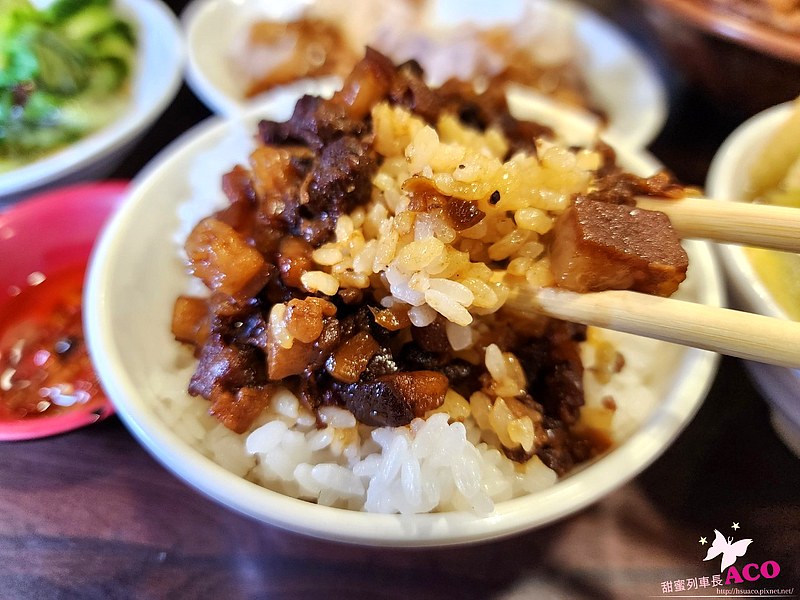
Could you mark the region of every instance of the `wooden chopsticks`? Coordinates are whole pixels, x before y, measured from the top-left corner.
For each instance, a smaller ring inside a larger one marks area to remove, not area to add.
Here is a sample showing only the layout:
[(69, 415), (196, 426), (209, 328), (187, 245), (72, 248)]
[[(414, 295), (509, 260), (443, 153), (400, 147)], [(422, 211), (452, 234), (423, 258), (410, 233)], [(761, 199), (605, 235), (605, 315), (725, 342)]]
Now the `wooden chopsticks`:
[[(557, 288), (540, 288), (524, 285), (514, 289), (506, 302), (508, 308), (522, 312), (534, 312), (552, 317), (699, 348), (745, 359), (792, 368), (800, 368), (800, 322), (781, 319), (735, 310), (629, 291), (613, 290), (590, 293), (579, 293)], [(675, 200), (663, 198), (637, 197), (637, 207), (666, 213), (680, 237), (695, 238), (795, 252), (800, 252), (800, 209), (767, 205), (689, 197)]]
[(708, 350), (745, 359), (792, 368), (800, 368), (800, 323), (729, 309), (709, 306), (675, 299), (658, 297), (635, 292), (614, 290), (583, 294), (555, 288), (537, 288), (529, 286), (521, 286), (514, 290), (506, 302), (509, 308), (523, 312), (534, 312), (561, 319), (615, 330)]
[(668, 215), (673, 226), (680, 237), (695, 238), (795, 252), (800, 252), (800, 209), (795, 208), (743, 202), (720, 201), (711, 199), (689, 197), (675, 200), (646, 197), (637, 197), (637, 206), (644, 209), (661, 211)]

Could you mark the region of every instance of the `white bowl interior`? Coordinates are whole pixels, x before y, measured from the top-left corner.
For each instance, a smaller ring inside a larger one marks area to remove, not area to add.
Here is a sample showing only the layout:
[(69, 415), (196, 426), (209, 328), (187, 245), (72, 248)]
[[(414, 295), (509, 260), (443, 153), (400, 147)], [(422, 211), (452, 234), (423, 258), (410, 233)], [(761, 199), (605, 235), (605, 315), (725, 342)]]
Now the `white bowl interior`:
[[(634, 147), (644, 147), (658, 134), (666, 118), (667, 108), (666, 92), (659, 77), (648, 61), (616, 27), (584, 6), (565, 0), (532, 0), (560, 22), (573, 23), (581, 60), (589, 89), (609, 116), (608, 135)], [(242, 97), (242, 85), (230, 65), (232, 40), (244, 30), (244, 25), (259, 15), (275, 20), (296, 18), (314, 0), (276, 0), (266, 3), (255, 0), (194, 0), (182, 14), (181, 19), (187, 39), (187, 82), (202, 101), (213, 111), (227, 115), (237, 115), (248, 105), (270, 99), (270, 93), (260, 96), (248, 102)], [(481, 2), (454, 0), (438, 0), (430, 14), (435, 23), (451, 23), (454, 16), (486, 25), (503, 22), (521, 11), (518, 5), (527, 0), (502, 0), (491, 5)], [(317, 89), (326, 89), (337, 82), (334, 78), (325, 78), (316, 83)], [(305, 91), (310, 82), (297, 84)]]
[(9, 202), (51, 184), (105, 176), (110, 173), (134, 143), (160, 115), (176, 94), (182, 80), (184, 49), (182, 34), (176, 16), (159, 0), (117, 0), (118, 11), (136, 24), (137, 38), (137, 61), (132, 83), (132, 94), (128, 107), (115, 121), (60, 150), (28, 164), (0, 175), (0, 202)]
[[(187, 278), (176, 249), (175, 234), (179, 227), (177, 205), (192, 194), (188, 178), (193, 169), (200, 170), (213, 181), (248, 154), (250, 126), (258, 115), (280, 120), (290, 116), (294, 101), (287, 99), (249, 111), (242, 123), (213, 118), (175, 141), (139, 175), (128, 200), (104, 232), (91, 263), (84, 302), (87, 337), (97, 371), (121, 418), (143, 445), (170, 470), (203, 493), (226, 506), (267, 523), (324, 538), (375, 545), (418, 546), (466, 543), (511, 535), (558, 519), (587, 505), (629, 480), (659, 456), (693, 416), (706, 394), (715, 373), (718, 355), (653, 341), (668, 367), (652, 376), (652, 385), (663, 392), (660, 403), (643, 418), (640, 428), (610, 453), (542, 492), (497, 504), (494, 513), (487, 517), (459, 512), (405, 516), (372, 514), (325, 507), (284, 496), (237, 477), (194, 450), (175, 433), (155, 409), (161, 397), (186, 394), (186, 379), (174, 373), (173, 365), (186, 361), (186, 353), (169, 334), (173, 299), (187, 290)], [(724, 304), (720, 272), (706, 243), (688, 242), (691, 264), (684, 294), (689, 299), (712, 305)], [(657, 164), (646, 155), (623, 151), (619, 154), (628, 168), (648, 174)], [(212, 147), (228, 149), (229, 164), (205, 164), (200, 157)], [(219, 201), (218, 185), (211, 185), (203, 202), (213, 205)]]

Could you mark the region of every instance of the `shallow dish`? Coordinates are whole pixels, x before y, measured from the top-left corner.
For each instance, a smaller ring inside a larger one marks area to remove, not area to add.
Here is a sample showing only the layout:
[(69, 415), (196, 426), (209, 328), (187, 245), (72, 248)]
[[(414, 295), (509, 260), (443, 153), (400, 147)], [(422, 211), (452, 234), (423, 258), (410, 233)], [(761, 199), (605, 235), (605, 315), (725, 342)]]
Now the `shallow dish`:
[[(637, 147), (644, 147), (658, 134), (666, 118), (667, 108), (666, 93), (658, 74), (631, 42), (613, 25), (586, 7), (563, 0), (534, 0), (558, 20), (574, 24), (580, 59), (590, 92), (601, 108), (608, 113), (608, 134), (621, 142)], [(187, 43), (187, 82), (200, 99), (212, 110), (220, 114), (235, 115), (246, 107), (270, 97), (268, 93), (248, 101), (242, 95), (243, 86), (236, 78), (230, 67), (229, 58), (233, 41), (245, 24), (254, 19), (254, 15), (265, 14), (274, 19), (292, 19), (310, 2), (303, 0), (277, 0), (267, 5), (238, 0), (193, 0), (181, 15)], [(482, 24), (503, 23), (504, 15), (513, 13), (518, 2), (506, 0), (488, 10), (488, 4), (475, 2), (461, 3), (448, 0), (438, 2), (433, 18), (443, 21), (450, 14)], [(328, 77), (314, 83), (306, 82), (286, 86), (295, 93), (326, 91), (338, 85), (338, 80)], [(547, 98), (540, 97), (540, 103), (546, 104)]]
[[(90, 349), (98, 372), (123, 421), (143, 445), (172, 472), (221, 504), (266, 523), (315, 536), (342, 541), (389, 546), (431, 546), (474, 542), (516, 534), (562, 518), (590, 504), (629, 480), (661, 454), (690, 420), (704, 398), (716, 370), (717, 354), (654, 342), (652, 355), (668, 367), (653, 375), (652, 385), (657, 401), (630, 436), (611, 452), (543, 491), (497, 504), (489, 516), (455, 512), (399, 516), (359, 512), (323, 506), (282, 495), (241, 478), (209, 459), (179, 436), (164, 417), (161, 397), (186, 396), (186, 372), (176, 372), (187, 363), (187, 352), (174, 341), (169, 329), (174, 298), (187, 289), (188, 280), (177, 250), (179, 222), (178, 205), (200, 188), (206, 195), (196, 201), (211, 206), (220, 202), (219, 176), (248, 155), (252, 126), (261, 116), (281, 120), (290, 116), (294, 102), (286, 99), (249, 110), (242, 122), (213, 118), (176, 140), (139, 175), (129, 200), (104, 233), (94, 255), (87, 284), (84, 308)], [(723, 303), (721, 277), (714, 258), (706, 244), (688, 243), (691, 265), (684, 296), (713, 306)], [(627, 168), (650, 173), (657, 165), (649, 156), (620, 151)], [(226, 156), (226, 164), (207, 160), (211, 149)], [(189, 178), (199, 174), (204, 178), (191, 184)]]
[(0, 205), (9, 203), (43, 188), (84, 180), (101, 178), (110, 174), (138, 140), (150, 127), (173, 99), (181, 84), (184, 55), (182, 36), (176, 17), (160, 0), (117, 0), (118, 11), (135, 23), (137, 35), (137, 56), (129, 104), (122, 114), (112, 123), (49, 155), (0, 175)]
[[(28, 287), (31, 274), (42, 274), (46, 277), (57, 276), (64, 271), (85, 266), (98, 233), (122, 200), (128, 187), (127, 182), (110, 181), (72, 186), (49, 191), (23, 201), (0, 213), (0, 255), (4, 257), (0, 265), (0, 312), (5, 330), (5, 318), (9, 317), (8, 308), (13, 301), (13, 294)], [(57, 414), (10, 420), (0, 419), (0, 440), (7, 441), (37, 438), (61, 433), (90, 424), (113, 414), (113, 406), (102, 396), (82, 406)], [(3, 373), (2, 378), (5, 386), (7, 373)]]
[[(752, 165), (767, 140), (789, 116), (792, 110), (792, 103), (786, 103), (767, 109), (745, 122), (730, 135), (717, 152), (710, 168), (707, 183), (708, 194), (712, 197), (730, 201), (745, 201), (744, 194), (749, 185), (750, 171)], [(746, 361), (746, 366), (771, 407), (773, 423), (777, 432), (796, 453), (800, 456), (800, 369), (788, 369)], [(742, 309), (778, 318), (789, 319), (757, 274), (741, 246), (720, 244), (717, 249), (732, 289), (732, 300)]]

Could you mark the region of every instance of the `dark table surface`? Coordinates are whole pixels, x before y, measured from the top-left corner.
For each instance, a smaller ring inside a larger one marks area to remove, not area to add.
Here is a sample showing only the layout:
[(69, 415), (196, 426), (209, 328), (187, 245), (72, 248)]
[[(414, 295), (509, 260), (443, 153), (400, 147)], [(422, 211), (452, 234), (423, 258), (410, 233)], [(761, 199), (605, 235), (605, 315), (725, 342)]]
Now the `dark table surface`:
[[(699, 582), (695, 595), (717, 595), (716, 586), (699, 587), (718, 570), (702, 560), (708, 547), (699, 545), (700, 536), (713, 540), (715, 528), (727, 536), (754, 539), (746, 558), (758, 564), (773, 560), (781, 566), (779, 577), (737, 587), (759, 589), (792, 588), (792, 595), (800, 596), (800, 463), (773, 433), (766, 405), (749, 380), (740, 360), (724, 358), (715, 382), (701, 410), (675, 443), (644, 473), (594, 505), (558, 523), (505, 540), (464, 547), (408, 550), (368, 548), (312, 539), (251, 521), (204, 498), (164, 469), (140, 447), (117, 418), (54, 438), (0, 445), (0, 598), (354, 598), (631, 598), (664, 597), (664, 593)], [(635, 6), (619, 1), (593, 0), (589, 3), (626, 29), (663, 69), (670, 82), (671, 108), (666, 128), (649, 149), (686, 183), (702, 184), (713, 152), (741, 119), (722, 114), (702, 95), (680, 86), (643, 31)], [(210, 113), (185, 87), (115, 177), (132, 177), (165, 144)], [(171, 3), (178, 12), (185, 2)]]

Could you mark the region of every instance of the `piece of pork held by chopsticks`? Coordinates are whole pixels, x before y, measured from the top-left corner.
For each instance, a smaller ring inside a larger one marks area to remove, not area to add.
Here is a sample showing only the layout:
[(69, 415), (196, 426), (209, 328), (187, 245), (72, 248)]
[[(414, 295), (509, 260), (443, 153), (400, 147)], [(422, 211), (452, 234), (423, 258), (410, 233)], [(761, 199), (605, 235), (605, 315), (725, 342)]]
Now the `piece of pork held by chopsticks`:
[(662, 212), (584, 198), (579, 198), (558, 217), (553, 230), (550, 251), (551, 266), (557, 286), (581, 293), (609, 290), (629, 290), (666, 297), (672, 295), (686, 276), (689, 259), (671, 225), (669, 218)]
[(689, 260), (678, 241), (678, 233), (688, 237), (701, 237), (797, 251), (800, 247), (800, 210), (716, 201), (699, 198), (672, 199), (638, 198), (636, 206), (579, 198), (558, 219), (552, 235), (551, 264), (558, 288), (518, 287), (506, 303), (512, 309), (538, 312), (553, 317), (696, 347), (751, 360), (795, 368), (800, 367), (800, 323), (668, 298), (685, 278)]

